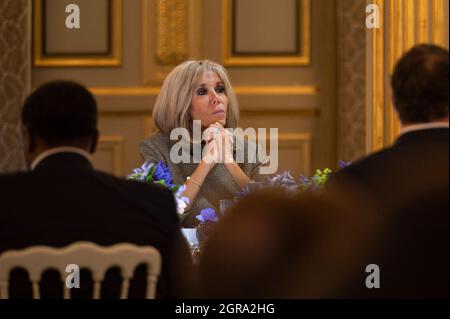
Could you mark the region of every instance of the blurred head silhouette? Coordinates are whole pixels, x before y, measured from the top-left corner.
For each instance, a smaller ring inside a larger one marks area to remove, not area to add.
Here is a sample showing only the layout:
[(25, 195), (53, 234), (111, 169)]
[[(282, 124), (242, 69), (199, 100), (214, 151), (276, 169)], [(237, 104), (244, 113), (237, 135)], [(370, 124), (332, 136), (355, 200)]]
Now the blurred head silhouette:
[(303, 194), (293, 197), (281, 191), (266, 191), (242, 199), (220, 222), (207, 243), (200, 261), (201, 285), (203, 296), (209, 298), (318, 298), (334, 296), (343, 281), (355, 271), (354, 267), (370, 233), (371, 218), (360, 219), (340, 203), (311, 194)]
[(54, 81), (43, 85), (38, 88), (28, 97), (24, 103), (21, 116), (26, 160), (29, 165), (40, 153), (52, 148), (56, 147), (69, 146), (76, 147), (91, 153), (95, 151), (98, 137), (97, 122), (97, 107), (96, 102), (92, 94), (83, 86), (74, 82), (66, 81)]
[(409, 51), (403, 55), (396, 65), (393, 72), (391, 84), (392, 86), (394, 106), (398, 113), (402, 124), (407, 125), (423, 123), (448, 121), (449, 109), (449, 57), (448, 50), (434, 45), (423, 44), (414, 47)]

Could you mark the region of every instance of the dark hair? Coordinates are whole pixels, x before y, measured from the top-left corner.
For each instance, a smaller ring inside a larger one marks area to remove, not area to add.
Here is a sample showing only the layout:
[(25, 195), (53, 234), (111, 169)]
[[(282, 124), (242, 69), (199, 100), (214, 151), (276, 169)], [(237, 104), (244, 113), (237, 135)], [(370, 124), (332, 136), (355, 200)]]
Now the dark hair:
[(449, 81), (449, 61), (448, 50), (434, 45), (418, 45), (413, 48), (404, 55), (398, 62), (394, 69), (392, 77), (392, 87), (394, 104), (402, 123), (419, 123), (428, 122), (448, 116), (449, 112), (449, 93), (448, 89)]
[[(302, 192), (296, 197), (278, 190), (266, 190), (244, 197), (221, 218), (202, 250), (199, 265), (201, 298), (258, 298), (322, 298), (332, 296), (341, 282), (359, 272), (360, 258), (364, 258), (367, 243), (377, 225), (371, 212), (371, 203), (364, 194), (359, 198), (354, 198), (353, 193), (345, 192), (342, 197), (326, 197)], [(367, 215), (360, 219), (360, 210), (363, 206)], [(363, 198), (365, 206), (360, 203)]]
[(22, 123), (28, 131), (31, 136), (37, 136), (41, 138), (50, 146), (56, 146), (79, 141), (91, 139), (97, 134), (97, 109), (96, 102), (92, 94), (83, 86), (74, 82), (68, 81), (54, 81), (43, 85), (34, 91), (26, 100), (22, 109)]

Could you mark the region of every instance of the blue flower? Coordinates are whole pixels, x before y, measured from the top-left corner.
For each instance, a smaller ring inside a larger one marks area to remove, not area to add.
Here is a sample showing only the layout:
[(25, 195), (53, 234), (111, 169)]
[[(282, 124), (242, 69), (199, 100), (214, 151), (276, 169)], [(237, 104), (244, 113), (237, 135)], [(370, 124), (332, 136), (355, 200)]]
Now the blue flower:
[(339, 168), (341, 168), (341, 169), (351, 165), (353, 163), (351, 162), (346, 162), (341, 160), (338, 162)]
[(173, 177), (171, 173), (169, 168), (162, 162), (156, 164), (151, 162), (145, 162), (140, 168), (134, 169), (132, 174), (127, 177), (128, 179), (135, 180), (147, 183), (152, 183), (159, 184), (167, 188), (173, 192), (177, 205), (177, 209), (179, 216), (183, 216), (189, 204), (189, 198), (181, 195), (185, 191), (186, 187), (185, 185), (177, 185), (172, 183)]
[(271, 178), (268, 178), (267, 183), (269, 187), (280, 188), (284, 189), (285, 190), (294, 192), (298, 189), (298, 185), (294, 178), (292, 176), (290, 172), (287, 171), (275, 176)]
[(300, 187), (302, 190), (306, 190), (311, 186), (312, 182), (310, 179), (303, 175), (300, 175)]
[(197, 214), (196, 219), (202, 222), (210, 221), (213, 222), (217, 222), (218, 220), (218, 218), (214, 209), (210, 208), (206, 208), (206, 209), (201, 210), (200, 215), (198, 215)]
[(309, 180), (306, 176), (302, 175), (300, 175), (300, 181), (302, 186), (307, 185), (309, 184)]
[(151, 170), (155, 163), (145, 162), (140, 168), (134, 169), (132, 174), (128, 176), (128, 179), (140, 180), (141, 181), (146, 181), (147, 176), (149, 175)]
[(153, 180), (162, 184), (172, 189), (176, 185), (172, 184), (173, 177), (168, 167), (165, 166), (163, 162), (159, 162), (155, 168), (153, 174)]

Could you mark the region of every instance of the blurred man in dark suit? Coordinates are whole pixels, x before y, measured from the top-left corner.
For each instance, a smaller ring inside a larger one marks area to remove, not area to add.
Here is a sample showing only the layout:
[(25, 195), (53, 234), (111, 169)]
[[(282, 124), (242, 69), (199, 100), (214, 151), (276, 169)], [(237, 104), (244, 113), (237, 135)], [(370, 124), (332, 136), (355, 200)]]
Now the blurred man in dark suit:
[[(31, 172), (0, 176), (1, 211), (0, 216), (0, 253), (10, 249), (20, 249), (35, 245), (62, 247), (77, 241), (90, 241), (105, 246), (125, 242), (140, 245), (152, 245), (158, 249), (162, 257), (162, 271), (158, 284), (157, 297), (187, 297), (188, 284), (184, 280), (189, 280), (190, 258), (187, 246), (182, 236), (173, 196), (169, 190), (139, 182), (123, 180), (93, 169), (91, 155), (95, 151), (98, 139), (96, 102), (91, 93), (81, 85), (66, 81), (57, 81), (43, 85), (30, 95), (24, 103), (22, 114), (23, 133), (26, 157)], [(145, 279), (145, 271), (141, 269), (132, 283), (131, 296), (144, 297), (145, 287), (139, 279)], [(112, 270), (110, 285), (102, 293), (104, 297), (114, 297), (120, 290), (116, 287), (117, 277)], [(12, 296), (23, 297), (29, 295), (30, 291), (21, 289), (16, 293), (12, 287)], [(18, 273), (17, 280), (21, 280)]]
[[(328, 188), (338, 187), (340, 181), (353, 181), (359, 183), (360, 187), (374, 196), (380, 205), (379, 213), (384, 218), (386, 225), (378, 248), (383, 247), (377, 255), (373, 255), (371, 263), (379, 264), (381, 272), (381, 289), (374, 289), (365, 296), (396, 297), (448, 297), (448, 214), (447, 209), (448, 205), (449, 155), (449, 58), (447, 50), (433, 45), (420, 45), (411, 49), (397, 62), (392, 77), (392, 89), (394, 105), (401, 122), (401, 133), (394, 145), (360, 160), (342, 170), (330, 179)], [(383, 281), (383, 270), (391, 275)], [(426, 229), (418, 228), (420, 224), (427, 225)], [(425, 273), (432, 276), (418, 275)]]

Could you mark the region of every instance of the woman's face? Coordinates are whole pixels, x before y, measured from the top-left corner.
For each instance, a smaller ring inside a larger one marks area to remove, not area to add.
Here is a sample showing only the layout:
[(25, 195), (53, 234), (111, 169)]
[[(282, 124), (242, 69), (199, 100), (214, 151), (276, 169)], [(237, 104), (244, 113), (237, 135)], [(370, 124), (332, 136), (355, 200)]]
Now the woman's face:
[(202, 76), (195, 89), (192, 96), (190, 108), (190, 114), (193, 120), (200, 120), (202, 128), (207, 128), (212, 124), (218, 122), (225, 127), (226, 123), (228, 101), (224, 84), (214, 72), (205, 72)]

